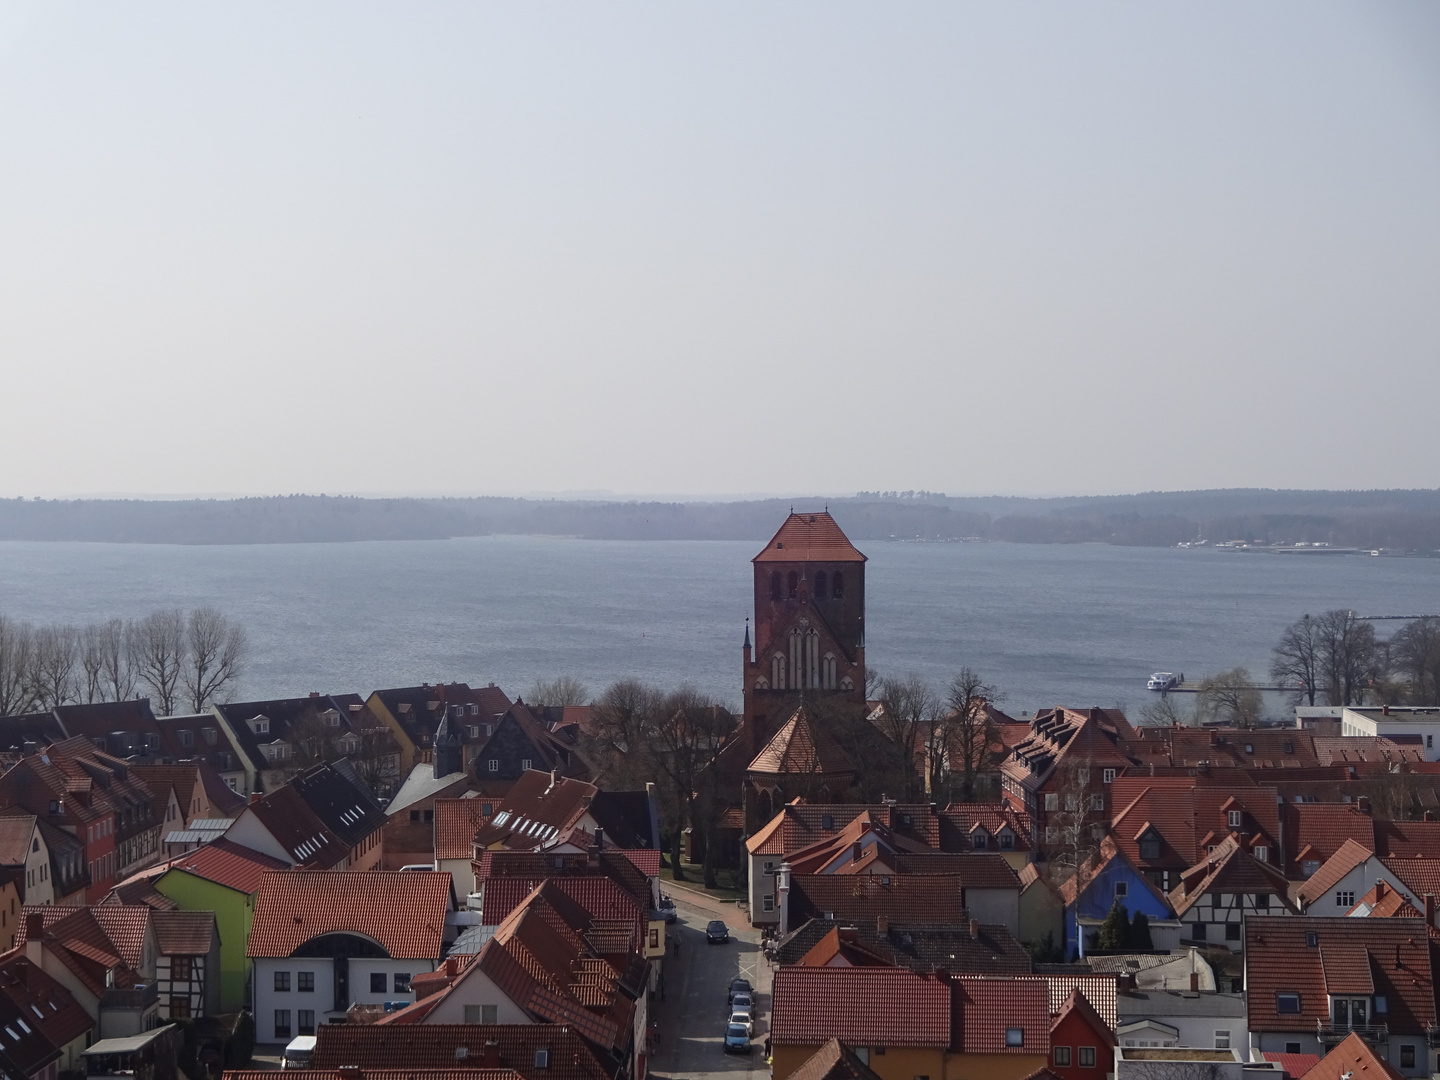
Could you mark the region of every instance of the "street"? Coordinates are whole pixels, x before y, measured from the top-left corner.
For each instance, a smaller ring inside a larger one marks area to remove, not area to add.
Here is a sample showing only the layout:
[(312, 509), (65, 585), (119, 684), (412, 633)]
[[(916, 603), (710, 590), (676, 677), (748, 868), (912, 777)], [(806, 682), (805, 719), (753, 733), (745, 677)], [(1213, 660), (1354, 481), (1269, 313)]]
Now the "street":
[[(702, 898), (694, 898), (679, 888), (670, 891), (680, 919), (668, 928), (669, 935), (680, 935), (679, 959), (672, 953), (665, 959), (666, 1000), (656, 1007), (660, 1040), (652, 1058), (650, 1073), (665, 1080), (700, 1080), (707, 1077), (769, 1076), (763, 1049), (768, 1032), (771, 982), (770, 968), (759, 949), (760, 931), (750, 927), (741, 908)], [(755, 989), (756, 1021), (751, 1055), (725, 1054), (722, 1041), (728, 1016), (727, 993), (730, 981), (737, 976), (748, 980)], [(727, 944), (708, 944), (704, 932), (708, 921), (719, 918), (729, 926), (730, 940)]]

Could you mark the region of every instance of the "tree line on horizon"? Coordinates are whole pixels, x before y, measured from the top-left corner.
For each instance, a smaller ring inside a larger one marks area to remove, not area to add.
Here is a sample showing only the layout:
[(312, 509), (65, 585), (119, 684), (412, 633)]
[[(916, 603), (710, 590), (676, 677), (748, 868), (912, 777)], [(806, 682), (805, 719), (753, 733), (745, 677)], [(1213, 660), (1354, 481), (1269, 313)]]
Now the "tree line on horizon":
[(174, 715), (181, 706), (199, 714), (234, 689), (243, 672), (249, 649), (246, 631), (215, 609), (204, 605), (190, 610), (162, 609), (134, 621), (116, 618), (80, 626), (60, 624), (32, 625), (0, 614), (0, 716), (20, 715), (67, 705), (134, 700), (142, 689), (149, 692), (158, 716)]

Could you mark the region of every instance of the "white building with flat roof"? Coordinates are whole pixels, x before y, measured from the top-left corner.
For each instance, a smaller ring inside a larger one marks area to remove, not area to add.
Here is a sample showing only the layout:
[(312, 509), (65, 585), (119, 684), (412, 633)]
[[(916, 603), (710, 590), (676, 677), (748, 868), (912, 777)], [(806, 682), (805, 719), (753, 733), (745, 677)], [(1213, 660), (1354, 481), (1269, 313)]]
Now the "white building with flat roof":
[(1426, 762), (1440, 760), (1440, 706), (1396, 706), (1387, 705), (1370, 707), (1348, 706), (1344, 708), (1341, 718), (1341, 735), (1346, 736), (1383, 736), (1400, 740), (1407, 736), (1419, 736)]

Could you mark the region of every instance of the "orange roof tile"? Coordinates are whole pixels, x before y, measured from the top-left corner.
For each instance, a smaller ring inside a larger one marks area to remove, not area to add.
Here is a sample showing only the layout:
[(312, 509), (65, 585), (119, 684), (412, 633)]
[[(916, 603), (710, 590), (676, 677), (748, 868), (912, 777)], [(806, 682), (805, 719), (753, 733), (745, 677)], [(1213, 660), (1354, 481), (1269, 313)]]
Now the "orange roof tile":
[(262, 875), (269, 871), (288, 869), (287, 863), (221, 837), (212, 842), (174, 860), (169, 865), (169, 869), (184, 872), (239, 892), (253, 894), (259, 887)]
[(866, 562), (866, 557), (854, 547), (828, 512), (805, 514), (797, 514), (792, 512), (771, 540), (751, 562)]
[[(247, 957), (288, 957), (309, 940), (327, 933), (352, 932), (374, 939), (394, 958), (437, 959), (441, 956), (446, 913), (453, 908), (451, 876), (447, 873), (423, 872), (339, 872), (290, 870), (264, 873), (258, 891)], [(385, 898), (383, 903), (362, 902), (364, 898)]]
[(798, 774), (802, 775), (845, 776), (854, 775), (854, 766), (839, 747), (821, 730), (814, 725), (806, 708), (802, 704), (781, 727), (747, 767), (748, 772), (776, 775)]
[(1331, 858), (1326, 861), (1312, 876), (1296, 888), (1295, 897), (1307, 905), (1328, 892), (1337, 883), (1358, 866), (1373, 856), (1374, 852), (1352, 839), (1346, 839)]
[(895, 968), (782, 967), (775, 972), (772, 990), (771, 1038), (776, 1045), (821, 1045), (834, 1036), (851, 1045), (873, 1045), (948, 1048), (951, 1043), (950, 985), (938, 979)]
[(436, 798), (434, 802), (434, 833), (435, 859), (440, 860), (473, 858), (476, 832), (485, 820), (483, 809), (486, 801), (479, 798)]
[(1301, 1080), (1388, 1080), (1403, 1080), (1403, 1075), (1380, 1057), (1375, 1052), (1357, 1033), (1351, 1033), (1304, 1075)]
[[(960, 1009), (964, 1052), (968, 1054), (990, 1053), (1026, 1054), (1049, 1054), (1050, 1013), (1047, 987), (1043, 982), (1002, 978), (964, 978), (959, 980), (958, 1004)], [(1021, 1028), (1022, 1046), (1007, 1045), (1007, 1029)]]

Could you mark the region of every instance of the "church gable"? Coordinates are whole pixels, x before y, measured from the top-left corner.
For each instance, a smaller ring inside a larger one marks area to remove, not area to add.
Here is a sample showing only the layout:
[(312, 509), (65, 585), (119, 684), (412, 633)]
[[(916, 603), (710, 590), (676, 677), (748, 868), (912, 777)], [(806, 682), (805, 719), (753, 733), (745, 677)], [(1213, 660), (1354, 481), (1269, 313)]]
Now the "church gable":
[(752, 689), (783, 691), (806, 689), (837, 690), (854, 690), (853, 659), (839, 643), (820, 615), (812, 610), (801, 611), (793, 621), (776, 628), (755, 658), (756, 671)]

